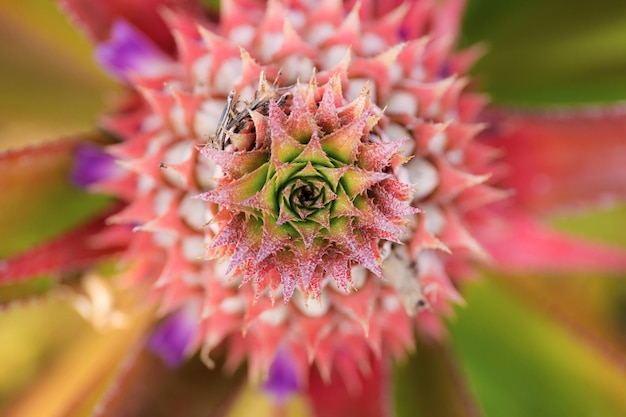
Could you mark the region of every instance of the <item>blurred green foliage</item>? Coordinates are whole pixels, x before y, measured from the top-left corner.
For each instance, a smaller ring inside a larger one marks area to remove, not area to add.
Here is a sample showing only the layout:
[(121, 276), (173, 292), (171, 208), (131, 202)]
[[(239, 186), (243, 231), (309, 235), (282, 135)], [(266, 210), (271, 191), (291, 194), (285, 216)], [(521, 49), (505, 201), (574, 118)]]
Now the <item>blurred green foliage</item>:
[(626, 3), (622, 0), (528, 0), (516, 2), (509, 2), (494, 0), (468, 0), (461, 45), (466, 46), (481, 42), (488, 47), (488, 52), (475, 68), (474, 73), (482, 82), (483, 87), (497, 103), (536, 105), (546, 105), (566, 103), (610, 102), (626, 99)]
[(55, 2), (47, 0), (9, 0), (0, 3), (0, 92), (0, 150), (21, 144), (36, 143), (92, 129), (99, 115), (106, 107), (104, 91), (114, 91), (116, 85), (96, 65), (91, 56), (91, 46), (59, 11)]
[(531, 309), (512, 293), (493, 280), (486, 280), (480, 285), (473, 285), (464, 293), (469, 307), (459, 313), (459, 318), (451, 327), (457, 351), (479, 400), (487, 416), (525, 417), (579, 416), (623, 416), (626, 409), (626, 381), (624, 370), (592, 350), (568, 329), (564, 329), (541, 312)]

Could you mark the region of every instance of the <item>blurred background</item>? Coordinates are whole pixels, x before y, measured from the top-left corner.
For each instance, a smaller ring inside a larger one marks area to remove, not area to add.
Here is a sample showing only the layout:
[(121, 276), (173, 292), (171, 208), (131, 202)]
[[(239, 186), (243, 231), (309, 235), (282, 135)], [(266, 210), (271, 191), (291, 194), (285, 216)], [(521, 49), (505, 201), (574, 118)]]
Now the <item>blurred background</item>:
[[(471, 401), (479, 415), (515, 417), (570, 416), (618, 417), (626, 415), (626, 293), (626, 276), (575, 275), (561, 276), (502, 276), (485, 271), (484, 278), (464, 289), (466, 302), (449, 321), (452, 348), (443, 355), (434, 346), (419, 342), (416, 354), (398, 366), (396, 395), (398, 416), (470, 416), (463, 402)], [(482, 43), (488, 51), (472, 72), (482, 89), (491, 95), (494, 106), (545, 108), (568, 105), (582, 106), (626, 101), (626, 2), (622, 0), (526, 0), (518, 3), (493, 0), (469, 0), (459, 46)], [(90, 45), (65, 19), (50, 0), (3, 0), (0, 4), (0, 150), (15, 148), (91, 130), (119, 88), (92, 61)], [(90, 415), (89, 409), (103, 391), (117, 363), (146, 323), (141, 316), (124, 329), (102, 332), (93, 329), (67, 304), (55, 297), (44, 297), (24, 305), (10, 306), (0, 313), (0, 415), (17, 417)], [(0, 206), (0, 259), (19, 252), (81, 221), (107, 202), (103, 197), (86, 195), (68, 186), (62, 178), (51, 178), (45, 191), (25, 201), (19, 212)], [(581, 236), (626, 247), (626, 207), (605, 208), (548, 219), (556, 228)], [(272, 415), (264, 399), (244, 390), (238, 407), (230, 415)], [(456, 377), (467, 380), (467, 400), (451, 388)], [(49, 290), (51, 283), (44, 277), (35, 284), (43, 295)], [(445, 354), (458, 359), (458, 369), (446, 369)], [(53, 213), (54, 221), (38, 222), (40, 212)], [(292, 407), (293, 415), (307, 415), (298, 401)], [(0, 189), (4, 189), (7, 179), (0, 178)]]

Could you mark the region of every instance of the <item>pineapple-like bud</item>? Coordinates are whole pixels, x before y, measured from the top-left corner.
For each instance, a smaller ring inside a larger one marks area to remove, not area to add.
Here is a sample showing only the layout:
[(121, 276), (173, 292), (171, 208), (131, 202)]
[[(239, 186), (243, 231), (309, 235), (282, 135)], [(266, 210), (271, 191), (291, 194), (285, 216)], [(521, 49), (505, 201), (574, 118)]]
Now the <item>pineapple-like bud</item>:
[[(228, 367), (234, 367), (246, 360), (252, 381), (269, 376), (272, 364), (287, 356), (294, 365), (299, 387), (305, 387), (312, 364), (328, 382), (337, 369), (351, 390), (358, 391), (359, 373), (367, 373), (371, 354), (401, 356), (413, 347), (413, 324), (437, 337), (443, 330), (436, 313), (449, 311), (449, 301), (460, 299), (455, 285), (470, 258), (478, 260), (482, 250), (469, 231), (467, 212), (499, 197), (498, 191), (484, 185), (495, 154), (473, 138), (482, 126), (473, 122), (485, 100), (467, 90), (464, 75), (474, 55), (451, 52), (460, 11), (458, 0), (426, 0), (417, 2), (254, 1), (223, 1), (218, 23), (208, 23), (197, 17), (168, 12), (168, 23), (178, 47), (176, 57), (151, 54), (130, 30), (119, 31), (127, 37), (112, 37), (112, 48), (125, 59), (107, 61), (108, 68), (121, 74), (138, 95), (118, 115), (105, 119), (105, 127), (124, 140), (108, 149), (124, 169), (89, 186), (116, 195), (130, 203), (109, 221), (133, 226), (136, 231), (124, 259), (124, 279), (149, 287), (163, 314), (199, 305), (193, 338), (164, 351), (177, 357), (198, 350), (208, 364), (212, 352), (221, 345), (228, 346)], [(275, 306), (275, 298), (284, 296), (290, 302)], [(208, 254), (217, 260), (207, 261), (204, 243), (209, 242)], [(160, 65), (144, 66), (146, 56)], [(268, 84), (262, 74), (276, 82)]]
[(282, 282), (285, 301), (289, 300), (297, 284), (307, 296), (318, 297), (324, 278), (331, 277), (346, 293), (351, 283), (351, 268), (359, 264), (381, 277), (381, 257), (378, 249), (380, 240), (398, 242), (406, 221), (404, 217), (417, 211), (410, 204), (413, 194), (410, 186), (399, 181), (392, 172), (407, 159), (397, 152), (403, 140), (390, 141), (378, 126), (383, 116), (381, 109), (371, 103), (367, 86), (350, 102), (343, 97), (340, 75), (334, 75), (326, 84), (319, 86), (314, 76), (308, 84), (278, 88), (261, 79), (255, 99), (242, 108), (229, 100), (216, 137), (200, 152), (221, 167), (224, 174), (215, 189), (201, 194), (200, 198), (218, 206), (215, 220), (221, 229), (208, 248), (214, 257), (230, 256), (229, 273), (242, 274), (244, 283), (253, 279), (259, 292), (269, 287), (276, 291)]

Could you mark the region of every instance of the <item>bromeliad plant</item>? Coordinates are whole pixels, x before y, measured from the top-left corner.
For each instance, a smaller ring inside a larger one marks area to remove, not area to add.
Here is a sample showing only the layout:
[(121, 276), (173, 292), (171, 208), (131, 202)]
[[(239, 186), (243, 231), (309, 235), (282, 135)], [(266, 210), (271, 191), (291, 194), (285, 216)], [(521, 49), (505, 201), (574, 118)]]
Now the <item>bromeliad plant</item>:
[[(466, 81), (458, 77), (471, 62), (472, 54), (456, 55), (451, 52), (460, 10), (458, 2), (399, 4), (392, 7), (361, 3), (323, 2), (319, 8), (309, 3), (272, 1), (267, 4), (224, 3), (217, 26), (182, 12), (167, 12), (167, 20), (178, 44), (178, 60), (167, 57), (125, 21), (112, 22), (111, 38), (98, 47), (97, 56), (103, 65), (142, 94), (139, 104), (107, 121), (104, 127), (125, 140), (108, 149), (128, 171), (112, 173), (93, 184), (93, 189), (128, 198), (129, 205), (110, 220), (136, 227), (129, 249), (132, 279), (153, 285), (163, 312), (194, 306), (200, 313), (197, 332), (190, 336), (191, 351), (201, 347), (205, 361), (212, 350), (226, 342), (231, 367), (247, 358), (252, 379), (263, 379), (278, 351), (287, 352), (301, 386), (305, 386), (313, 363), (328, 383), (334, 369), (340, 369), (343, 382), (357, 392), (360, 377), (370, 366), (371, 356), (401, 355), (411, 346), (414, 319), (434, 335), (442, 330), (436, 311), (446, 310), (449, 299), (460, 299), (449, 277), (447, 252), (457, 250), (456, 263), (485, 256), (464, 225), (463, 212), (507, 195), (484, 185), (493, 152), (472, 140), (482, 126), (473, 120), (485, 100), (465, 90)], [(285, 305), (273, 303), (282, 296)]]
[[(292, 358), (294, 374), (304, 387), (313, 363), (327, 383), (337, 368), (345, 384), (358, 392), (360, 376), (369, 369), (372, 356), (402, 355), (412, 344), (412, 322), (417, 319), (434, 334), (441, 331), (435, 310), (445, 310), (449, 298), (459, 299), (449, 277), (445, 252), (459, 248), (458, 263), (468, 259), (461, 247), (480, 257), (482, 251), (463, 225), (463, 211), (507, 195), (484, 186), (491, 152), (472, 140), (482, 126), (472, 121), (483, 102), (482, 97), (464, 91), (466, 82), (456, 75), (469, 65), (471, 56), (451, 54), (452, 39), (459, 17), (459, 4), (406, 4), (395, 7), (329, 1), (319, 5), (273, 1), (266, 4), (223, 3), (218, 25), (181, 11), (165, 13), (179, 47), (176, 60), (156, 48), (146, 37), (124, 21), (111, 22), (111, 37), (98, 47), (96, 55), (104, 66), (142, 95), (138, 104), (106, 121), (105, 128), (124, 140), (108, 149), (127, 171), (112, 170), (91, 185), (94, 190), (112, 192), (130, 203), (109, 221), (135, 226), (128, 254), (130, 279), (151, 285), (163, 312), (192, 308), (199, 312), (196, 331), (189, 337), (189, 352), (201, 348), (206, 362), (213, 349), (226, 342), (230, 367), (246, 359), (253, 380), (264, 379), (278, 351)], [(275, 305), (275, 298), (284, 298), (284, 305)]]
[[(503, 267), (561, 268), (560, 255), (569, 257), (568, 268), (595, 267), (614, 271), (626, 269), (626, 257), (620, 251), (592, 246), (542, 230), (525, 209), (547, 204), (545, 186), (567, 191), (559, 202), (577, 201), (581, 192), (570, 190), (569, 161), (537, 163), (555, 140), (530, 130), (525, 117), (505, 118), (484, 112), (485, 98), (476, 93), (465, 75), (477, 51), (454, 52), (463, 1), (386, 1), (224, 1), (217, 16), (191, 1), (95, 2), (96, 10), (79, 0), (64, 0), (63, 6), (97, 43), (96, 59), (128, 88), (129, 98), (101, 125), (117, 142), (102, 150), (91, 145), (78, 147), (73, 182), (94, 191), (112, 194), (122, 202), (122, 208), (74, 236), (9, 261), (5, 266), (6, 282), (14, 282), (34, 272), (29, 266), (34, 254), (53, 252), (53, 261), (35, 272), (82, 270), (116, 252), (117, 279), (145, 290), (163, 320), (147, 342), (171, 367), (199, 351), (203, 360), (212, 367), (214, 357), (225, 357), (226, 366), (235, 369), (245, 362), (252, 382), (260, 383), (280, 402), (295, 391), (307, 392), (318, 415), (387, 415), (388, 359), (402, 357), (414, 347), (414, 330), (438, 339), (445, 338), (440, 315), (450, 311), (449, 301), (461, 301), (458, 285), (475, 271), (474, 264), (491, 260)], [(603, 192), (624, 197), (624, 178), (609, 164), (603, 167), (612, 179), (584, 196), (591, 201)], [(611, 131), (603, 137), (603, 147), (619, 151), (623, 138)], [(578, 136), (585, 129), (575, 129), (568, 137), (572, 155), (583, 149)], [(600, 123), (588, 116), (582, 123), (588, 127), (622, 125), (623, 117)], [(564, 124), (566, 130), (571, 121), (535, 120), (533, 126)], [(590, 161), (582, 161), (575, 169), (589, 169)], [(8, 153), (8, 164), (20, 157)], [(102, 244), (93, 249), (94, 238)]]

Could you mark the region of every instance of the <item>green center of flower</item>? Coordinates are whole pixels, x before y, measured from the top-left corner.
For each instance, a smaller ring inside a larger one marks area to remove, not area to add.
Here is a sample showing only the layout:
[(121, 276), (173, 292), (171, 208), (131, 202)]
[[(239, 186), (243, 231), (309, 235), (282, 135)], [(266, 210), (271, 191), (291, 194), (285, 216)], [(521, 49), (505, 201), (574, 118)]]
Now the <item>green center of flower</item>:
[(220, 205), (230, 219), (212, 244), (212, 250), (227, 245), (232, 270), (244, 272), (248, 276), (278, 272), (285, 287), (285, 298), (289, 298), (296, 282), (300, 281), (304, 290), (319, 291), (320, 281), (330, 274), (346, 289), (350, 279), (350, 267), (359, 263), (380, 276), (380, 256), (375, 248), (379, 239), (395, 240), (403, 223), (402, 216), (414, 212), (410, 205), (410, 194), (388, 169), (396, 159), (401, 163), (397, 151), (400, 142), (385, 144), (373, 130), (381, 116), (381, 111), (370, 103), (366, 90), (353, 102), (346, 102), (342, 94), (340, 77), (336, 76), (320, 89), (314, 80), (306, 86), (297, 85), (277, 91), (269, 85), (259, 92), (259, 97), (244, 109), (236, 112), (229, 108), (221, 135), (228, 138), (225, 149), (204, 148), (202, 153), (216, 162), (224, 169), (225, 176), (216, 189), (203, 194), (201, 198)]

